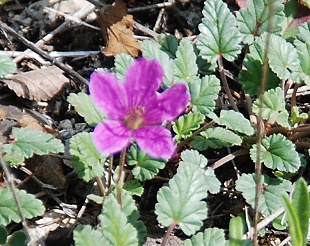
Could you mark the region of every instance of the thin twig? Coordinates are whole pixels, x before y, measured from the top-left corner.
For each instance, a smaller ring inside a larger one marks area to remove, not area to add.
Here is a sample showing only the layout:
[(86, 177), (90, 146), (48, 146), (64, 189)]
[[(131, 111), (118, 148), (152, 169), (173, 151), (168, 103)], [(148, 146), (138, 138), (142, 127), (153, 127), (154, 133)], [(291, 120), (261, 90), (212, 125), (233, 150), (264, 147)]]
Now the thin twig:
[(168, 8), (174, 5), (174, 1), (171, 2), (159, 3), (158, 4), (148, 5), (140, 7), (129, 8), (128, 11), (128, 13), (134, 13), (138, 12), (147, 11), (151, 10), (158, 9)]
[(240, 149), (230, 154), (229, 154), (215, 162), (210, 166), (210, 168), (215, 169), (221, 166), (239, 156), (248, 154), (249, 152), (249, 150), (244, 148), (242, 149)]
[(36, 46), (34, 44), (23, 37), (14, 30), (1, 21), (0, 22), (0, 27), (3, 31), (8, 33), (21, 42), (33, 51), (37, 53), (44, 58), (64, 71), (73, 79), (77, 82), (83, 83), (84, 84), (88, 86), (89, 82), (84, 78), (73, 70), (68, 67), (64, 64), (56, 60), (47, 53), (43, 51)]

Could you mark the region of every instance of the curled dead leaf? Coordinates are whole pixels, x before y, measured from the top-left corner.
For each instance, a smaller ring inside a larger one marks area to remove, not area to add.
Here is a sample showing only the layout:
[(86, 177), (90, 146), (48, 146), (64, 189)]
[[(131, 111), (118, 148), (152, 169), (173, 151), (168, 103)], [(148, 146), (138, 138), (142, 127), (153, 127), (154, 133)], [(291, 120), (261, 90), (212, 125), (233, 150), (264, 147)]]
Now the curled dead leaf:
[(121, 0), (117, 0), (111, 5), (105, 5), (99, 12), (97, 19), (100, 25), (106, 45), (102, 52), (107, 56), (115, 56), (121, 53), (126, 53), (134, 57), (136, 57), (140, 54), (141, 50), (141, 46), (137, 39), (133, 38), (133, 16), (128, 14), (127, 11), (126, 4)]
[(64, 75), (62, 70), (55, 66), (52, 66), (45, 68), (14, 75), (10, 75), (5, 78), (0, 80), (4, 83), (19, 96), (28, 99), (38, 101), (46, 101), (51, 99), (55, 96), (69, 83), (69, 79)]

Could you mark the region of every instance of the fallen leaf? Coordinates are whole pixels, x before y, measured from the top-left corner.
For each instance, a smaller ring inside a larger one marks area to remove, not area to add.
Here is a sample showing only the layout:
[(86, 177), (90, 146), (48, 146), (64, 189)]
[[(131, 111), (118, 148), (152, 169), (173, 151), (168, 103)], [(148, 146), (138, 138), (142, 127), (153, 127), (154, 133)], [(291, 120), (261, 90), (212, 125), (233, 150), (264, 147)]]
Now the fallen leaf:
[(4, 83), (19, 96), (28, 99), (38, 101), (46, 101), (51, 99), (55, 96), (69, 83), (69, 78), (65, 77), (62, 70), (55, 66), (52, 66), (45, 68), (14, 75), (10, 75), (5, 78), (0, 80)]
[(102, 52), (107, 56), (115, 56), (121, 53), (126, 53), (136, 58), (140, 53), (141, 47), (138, 41), (133, 36), (133, 16), (128, 14), (127, 11), (126, 4), (121, 0), (117, 0), (111, 5), (105, 5), (99, 12), (97, 19), (99, 22), (106, 45)]

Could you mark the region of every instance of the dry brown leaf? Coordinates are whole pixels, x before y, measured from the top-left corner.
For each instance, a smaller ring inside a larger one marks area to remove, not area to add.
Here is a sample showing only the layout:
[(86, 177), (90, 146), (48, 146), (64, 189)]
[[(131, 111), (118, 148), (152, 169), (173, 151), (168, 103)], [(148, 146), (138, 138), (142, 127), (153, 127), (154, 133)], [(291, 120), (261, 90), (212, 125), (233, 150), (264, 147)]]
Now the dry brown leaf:
[(103, 51), (106, 56), (115, 56), (121, 53), (126, 53), (136, 58), (140, 53), (141, 47), (138, 41), (133, 36), (133, 16), (128, 14), (127, 11), (126, 4), (121, 0), (117, 0), (111, 5), (105, 5), (100, 11), (97, 18), (101, 27), (105, 41), (106, 45)]
[(6, 78), (1, 80), (3, 82), (12, 90), (17, 94), (15, 95), (28, 99), (38, 101), (46, 101), (52, 99), (56, 95), (69, 83), (69, 78), (65, 77), (62, 70), (55, 66), (51, 66), (46, 68), (23, 73), (20, 74), (7, 76)]

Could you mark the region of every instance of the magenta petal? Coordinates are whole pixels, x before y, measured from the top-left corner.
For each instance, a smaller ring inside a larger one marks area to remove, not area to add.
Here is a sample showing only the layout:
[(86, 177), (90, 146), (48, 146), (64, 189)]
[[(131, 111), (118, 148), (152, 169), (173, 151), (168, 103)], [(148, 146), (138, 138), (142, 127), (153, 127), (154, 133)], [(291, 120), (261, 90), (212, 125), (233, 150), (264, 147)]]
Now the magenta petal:
[(178, 116), (185, 111), (187, 103), (189, 102), (190, 98), (186, 85), (182, 84), (175, 84), (170, 88), (161, 93), (158, 97), (159, 107), (162, 112), (162, 121), (166, 120), (169, 121), (173, 120)]
[(95, 72), (91, 74), (89, 87), (90, 95), (94, 102), (96, 106), (106, 114), (110, 119), (117, 120), (123, 119), (125, 113), (127, 109), (127, 97), (123, 86), (114, 75), (110, 73), (105, 73)]
[(136, 59), (135, 62), (129, 66), (125, 76), (124, 83), (125, 89), (127, 93), (128, 97), (128, 101), (129, 105), (134, 106), (145, 106), (149, 100), (153, 100), (153, 97), (155, 97), (157, 91), (162, 83), (163, 71), (159, 63), (155, 60), (148, 60), (144, 58)]
[(133, 132), (133, 136), (139, 147), (149, 155), (155, 158), (159, 158), (168, 159), (175, 153), (176, 146), (172, 138), (170, 131), (161, 126), (148, 126), (146, 127), (142, 127), (138, 129)]
[(97, 125), (94, 130), (93, 135), (93, 141), (97, 149), (102, 153), (106, 155), (111, 155), (119, 152), (125, 149), (130, 144), (130, 140), (131, 134), (130, 130), (125, 127), (121, 122), (107, 120), (109, 121), (102, 122)]

